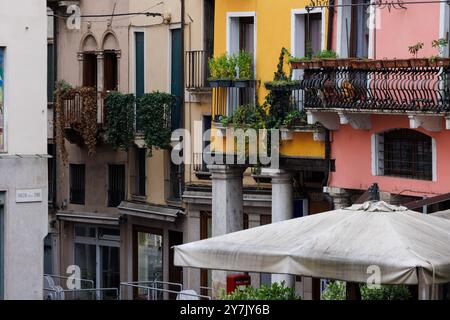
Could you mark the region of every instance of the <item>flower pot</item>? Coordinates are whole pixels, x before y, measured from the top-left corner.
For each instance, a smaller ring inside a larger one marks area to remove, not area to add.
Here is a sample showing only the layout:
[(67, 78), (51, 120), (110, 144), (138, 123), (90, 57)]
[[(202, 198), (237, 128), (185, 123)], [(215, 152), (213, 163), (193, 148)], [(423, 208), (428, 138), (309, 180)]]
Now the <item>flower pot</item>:
[(387, 60), (382, 60), (382, 64), (383, 68), (395, 68), (396, 66), (395, 60), (389, 60), (385, 59)]
[(357, 69), (364, 70), (368, 69), (368, 65), (366, 60), (351, 60), (350, 64), (353, 69)]
[(406, 68), (410, 67), (410, 64), (409, 59), (397, 59), (399, 60), (394, 60), (395, 62), (395, 67), (398, 68)]
[(311, 68), (311, 61), (307, 60), (309, 61), (290, 61), (291, 68), (294, 69), (307, 69)]
[(312, 61), (311, 59), (311, 67), (314, 68), (321, 68), (322, 66), (322, 60), (317, 59), (313, 59)]
[(338, 64), (337, 59), (322, 59), (321, 62), (322, 62), (322, 66), (325, 68), (334, 68), (338, 66)]
[(347, 68), (351, 66), (351, 59), (336, 59), (336, 66), (339, 67)]
[(431, 59), (428, 61), (428, 65), (431, 67), (441, 67), (446, 68), (450, 66), (450, 58), (434, 58), (436, 59)]
[(428, 65), (428, 59), (424, 58), (418, 58), (416, 59), (410, 59), (410, 63), (411, 67), (415, 67), (418, 68), (423, 67), (427, 67)]
[(237, 88), (243, 88), (250, 87), (250, 80), (234, 80), (233, 82), (233, 86)]
[(232, 80), (226, 79), (210, 79), (209, 82), (210, 86), (213, 87), (231, 87), (232, 85)]

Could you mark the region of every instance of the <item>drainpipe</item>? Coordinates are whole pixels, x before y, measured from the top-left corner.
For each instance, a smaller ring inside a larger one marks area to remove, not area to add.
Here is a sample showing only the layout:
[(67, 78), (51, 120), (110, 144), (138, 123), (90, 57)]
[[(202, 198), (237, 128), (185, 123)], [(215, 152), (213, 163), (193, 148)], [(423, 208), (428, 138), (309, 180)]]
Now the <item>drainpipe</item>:
[[(181, 108), (180, 112), (181, 124), (181, 129), (185, 127), (184, 111), (185, 105), (185, 0), (181, 0), (181, 62), (180, 66), (181, 70), (180, 75), (181, 73), (181, 82), (180, 82), (182, 89), (182, 94), (180, 98), (180, 104)], [(180, 168), (180, 183), (181, 189), (180, 198), (182, 198), (182, 194), (184, 190), (185, 181), (185, 164), (182, 164)]]
[[(58, 160), (57, 153), (57, 140), (56, 133), (57, 135), (56, 124), (57, 119), (56, 115), (55, 104), (53, 104), (53, 137), (54, 141), (53, 146), (53, 153), (54, 157), (53, 166), (54, 177), (53, 186), (53, 200), (52, 198), (53, 206), (54, 211), (57, 207), (57, 185), (56, 187), (57, 179), (57, 158)], [(56, 82), (58, 78), (58, 44), (59, 28), (58, 17), (54, 17), (53, 22), (53, 28), (54, 32), (53, 37), (53, 60), (54, 68), (53, 72), (54, 76), (54, 81)]]

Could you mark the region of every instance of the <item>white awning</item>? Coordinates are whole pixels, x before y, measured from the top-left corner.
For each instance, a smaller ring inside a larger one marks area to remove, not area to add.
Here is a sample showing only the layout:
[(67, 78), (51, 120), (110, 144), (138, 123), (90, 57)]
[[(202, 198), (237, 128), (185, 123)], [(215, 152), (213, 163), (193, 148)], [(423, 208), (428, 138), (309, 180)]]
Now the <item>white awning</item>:
[(120, 222), (120, 214), (116, 213), (114, 214), (96, 213), (74, 212), (58, 212), (56, 215), (58, 220), (67, 221), (82, 223), (96, 224), (107, 225), (113, 225), (118, 226)]
[(144, 203), (131, 202), (127, 201), (123, 201), (118, 207), (120, 214), (135, 216), (143, 218), (150, 219), (172, 222), (174, 222), (179, 216), (184, 214), (184, 211), (181, 209), (172, 207), (152, 205)]
[(248, 272), (261, 272), (300, 275), (319, 278), (337, 279), (354, 282), (366, 282), (373, 271), (379, 268), (382, 284), (418, 284), (419, 281), (428, 284), (450, 282), (450, 221), (408, 210), (404, 207), (391, 206), (383, 202), (366, 202), (365, 204), (271, 224), (182, 245), (175, 247), (175, 265), (189, 267)]

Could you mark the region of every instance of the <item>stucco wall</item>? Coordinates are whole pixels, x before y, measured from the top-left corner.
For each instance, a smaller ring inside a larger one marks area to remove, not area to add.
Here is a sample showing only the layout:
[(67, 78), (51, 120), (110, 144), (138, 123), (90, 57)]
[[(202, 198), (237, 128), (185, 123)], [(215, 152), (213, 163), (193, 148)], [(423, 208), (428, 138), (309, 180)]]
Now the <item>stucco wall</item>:
[(47, 85), (46, 80), (47, 68), (47, 25), (45, 1), (20, 0), (15, 2), (5, 1), (0, 2), (1, 21), (0, 34), (0, 47), (6, 47), (4, 64), (5, 84), (4, 88), (7, 152), (11, 154), (47, 154), (47, 133)]
[[(47, 29), (46, 2), (41, 0), (0, 1), (0, 47), (5, 47), (5, 97), (7, 148), (8, 154), (39, 155), (47, 154), (47, 98), (46, 94), (47, 56)], [(43, 250), (43, 239), (47, 232), (47, 160), (43, 158), (22, 158), (15, 157), (0, 159), (0, 191), (6, 192), (5, 209), (5, 237), (4, 242), (5, 266), (5, 299), (38, 299), (42, 298)], [(16, 189), (42, 189), (42, 201), (30, 203), (16, 203)]]
[(372, 130), (358, 130), (354, 129), (349, 125), (342, 125), (338, 131), (333, 132), (332, 137), (332, 158), (336, 159), (336, 172), (331, 174), (330, 186), (334, 186), (344, 188), (366, 190), (376, 181), (382, 191), (398, 194), (420, 196), (431, 196), (448, 192), (450, 188), (450, 183), (448, 180), (450, 176), (450, 169), (448, 165), (448, 160), (450, 157), (450, 136), (446, 130), (438, 132), (432, 132), (421, 129), (417, 130), (426, 134), (435, 139), (436, 145), (437, 181), (426, 181), (384, 176), (373, 176), (371, 168), (372, 161), (371, 156), (371, 135), (395, 128), (409, 128), (409, 122), (407, 116), (382, 115), (372, 115)]

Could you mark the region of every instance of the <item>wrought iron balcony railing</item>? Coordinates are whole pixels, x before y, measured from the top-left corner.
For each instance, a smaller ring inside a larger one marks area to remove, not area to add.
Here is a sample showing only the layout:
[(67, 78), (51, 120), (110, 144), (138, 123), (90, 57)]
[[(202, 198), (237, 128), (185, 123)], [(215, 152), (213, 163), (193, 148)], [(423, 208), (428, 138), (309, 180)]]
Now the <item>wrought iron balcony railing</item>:
[(369, 69), (360, 69), (349, 67), (327, 67), (329, 68), (304, 69), (301, 81), (301, 89), (305, 91), (304, 108), (309, 109), (343, 109), (402, 112), (410, 111), (419, 112), (432, 112), (437, 113), (450, 111), (449, 79), (450, 69), (439, 67), (411, 67), (401, 68), (397, 67), (389, 68), (381, 67)]
[(194, 50), (192, 51), (187, 51), (186, 54), (185, 67), (186, 65), (186, 88), (192, 90), (197, 90), (208, 87), (207, 81), (208, 67), (208, 59), (210, 55), (207, 51), (203, 50)]

